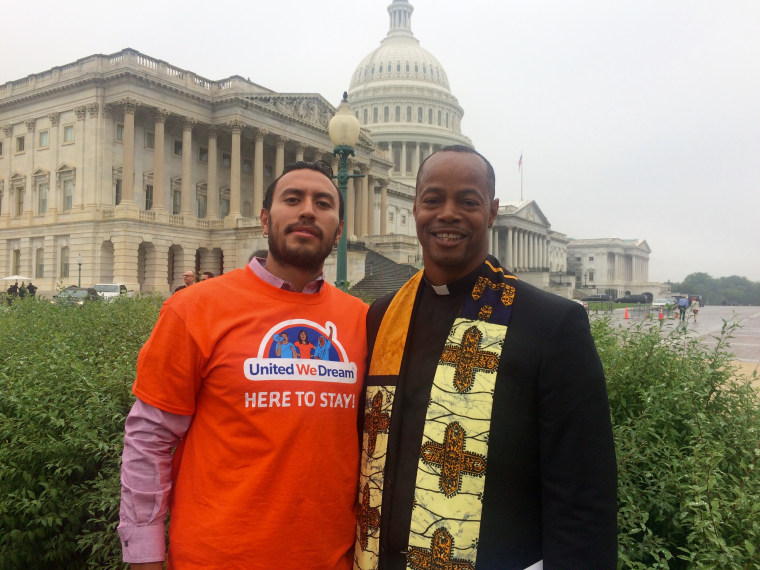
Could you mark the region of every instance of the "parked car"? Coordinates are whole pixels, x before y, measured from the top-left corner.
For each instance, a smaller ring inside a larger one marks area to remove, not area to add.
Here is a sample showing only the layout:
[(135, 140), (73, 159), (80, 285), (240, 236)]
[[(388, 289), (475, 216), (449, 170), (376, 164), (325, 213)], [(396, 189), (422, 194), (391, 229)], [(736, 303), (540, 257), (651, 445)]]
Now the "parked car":
[(126, 285), (121, 283), (115, 283), (111, 284), (97, 284), (92, 287), (100, 294), (102, 299), (106, 300), (110, 300), (121, 295), (127, 295), (128, 291)]
[(664, 298), (657, 298), (659, 299), (654, 299), (652, 302), (652, 307), (655, 308), (659, 308), (666, 309), (673, 305), (668, 299)]
[(649, 299), (644, 295), (626, 295), (626, 296), (615, 299), (615, 303), (629, 303), (627, 304), (636, 303), (645, 304), (649, 302)]
[(584, 298), (580, 299), (585, 302), (610, 302), (612, 299), (610, 295), (606, 294), (597, 294)]
[(59, 294), (53, 297), (51, 304), (60, 305), (66, 306), (71, 305), (82, 305), (86, 302), (102, 300), (97, 291), (93, 288), (89, 288), (69, 287), (59, 292)]

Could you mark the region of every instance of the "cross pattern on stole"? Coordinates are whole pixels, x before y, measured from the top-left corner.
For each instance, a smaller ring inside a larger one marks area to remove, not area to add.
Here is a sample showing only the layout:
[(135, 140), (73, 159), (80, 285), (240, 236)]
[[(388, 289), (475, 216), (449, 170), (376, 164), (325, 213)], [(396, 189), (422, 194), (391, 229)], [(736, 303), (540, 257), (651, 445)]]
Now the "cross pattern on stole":
[(465, 331), (461, 345), (446, 345), (441, 356), (440, 364), (455, 366), (454, 383), (455, 389), (460, 393), (468, 392), (471, 388), (474, 380), (474, 376), (477, 371), (493, 371), (498, 368), (499, 357), (491, 353), (479, 350), (482, 334), (475, 325)]
[(452, 553), (454, 545), (454, 540), (450, 533), (444, 528), (439, 528), (433, 534), (431, 541), (431, 548), (427, 549), (416, 547), (410, 547), (407, 556), (407, 562), (413, 570), (474, 570), (474, 566), (469, 562), (465, 560), (452, 558)]
[(468, 475), (482, 478), (485, 472), (487, 464), (486, 458), (479, 454), (465, 451), (465, 440), (466, 432), (458, 422), (451, 422), (446, 428), (443, 443), (427, 442), (421, 448), (421, 456), (424, 463), (432, 466), (440, 467), (439, 487), (446, 497), (455, 496), (461, 487), (462, 475)]
[(369, 535), (371, 531), (379, 529), (380, 521), (380, 511), (378, 507), (371, 507), (370, 502), (368, 482), (364, 484), (362, 491), (358, 514), (359, 540), (361, 546), (363, 550), (367, 550)]
[(515, 288), (507, 283), (495, 283), (485, 277), (480, 276), (477, 280), (472, 292), (472, 297), (475, 301), (482, 296), (486, 289), (491, 289), (495, 291), (502, 290), (502, 293), (500, 299), (504, 306), (508, 306), (513, 303), (515, 295)]
[(365, 414), (364, 423), (364, 430), (368, 435), (367, 452), (370, 457), (374, 454), (376, 443), (378, 433), (387, 433), (390, 425), (390, 416), (387, 412), (382, 412), (383, 396), (382, 392), (377, 392), (373, 398), (370, 411)]

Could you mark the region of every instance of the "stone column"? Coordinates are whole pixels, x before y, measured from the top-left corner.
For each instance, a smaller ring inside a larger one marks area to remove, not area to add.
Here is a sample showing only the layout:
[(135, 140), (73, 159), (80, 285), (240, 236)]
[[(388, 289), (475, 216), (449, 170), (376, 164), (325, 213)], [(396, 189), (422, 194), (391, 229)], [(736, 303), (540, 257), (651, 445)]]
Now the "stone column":
[(219, 191), (217, 179), (217, 137), (218, 133), (216, 127), (210, 126), (208, 134), (208, 152), (207, 175), (207, 218), (212, 219), (219, 219)]
[(267, 131), (260, 129), (256, 131), (254, 139), (254, 186), (253, 207), (252, 211), (257, 215), (262, 209), (264, 190), (263, 186), (264, 174), (264, 139), (267, 134)]
[[(165, 190), (165, 123), (169, 115), (169, 110), (161, 108), (156, 110), (154, 118), (154, 156), (153, 179), (153, 210), (163, 210), (165, 206), (164, 194)], [(183, 155), (184, 153), (184, 142), (183, 144)]]
[[(121, 202), (126, 205), (129, 204), (134, 204), (134, 192), (135, 172), (134, 168), (135, 156), (135, 142), (134, 121), (136, 109), (139, 104), (136, 100), (129, 98), (125, 98), (121, 100), (124, 110), (123, 158), (122, 163), (122, 198)], [(136, 282), (136, 267), (135, 269), (135, 284)]]
[[(155, 291), (166, 294), (170, 292), (167, 273), (167, 263), (169, 252), (170, 242), (164, 240), (154, 239), (151, 248), (146, 248), (145, 269), (145, 285), (144, 289), (148, 291)], [(155, 203), (155, 183), (154, 185), (154, 205)], [(155, 179), (155, 170), (154, 172), (154, 181)]]
[(388, 208), (387, 193), (388, 179), (380, 179), (379, 181), (381, 189), (380, 192), (380, 235), (387, 235), (387, 216)]
[[(347, 233), (347, 238), (351, 239), (355, 237), (357, 232), (355, 223), (356, 219), (355, 213), (356, 197), (354, 182), (354, 178), (349, 178), (347, 183), (346, 212), (346, 222), (345, 226)], [(348, 172), (353, 173), (353, 166), (352, 161), (349, 161)]]
[(357, 210), (358, 214), (357, 218), (359, 223), (358, 235), (362, 238), (368, 234), (369, 189), (368, 170), (367, 165), (360, 165), (359, 168), (360, 173), (364, 175), (360, 180), (359, 200), (357, 198)]
[(499, 245), (498, 241), (499, 237), (499, 233), (498, 228), (495, 226), (491, 228), (490, 236), (491, 240), (490, 248), (492, 256), (499, 260)]
[(420, 163), (420, 148), (419, 143), (414, 143), (414, 149), (412, 159), (412, 176), (416, 176), (418, 172)]
[(185, 117), (183, 124), (182, 161), (181, 196), (181, 207), (180, 214), (183, 216), (193, 216), (193, 209), (191, 201), (192, 195), (192, 130), (197, 120), (190, 117)]
[(401, 152), (400, 169), (400, 173), (402, 177), (406, 176), (407, 170), (407, 161), (406, 142), (401, 142)]
[(514, 227), (508, 227), (506, 234), (506, 260), (505, 258), (506, 267), (509, 271), (513, 271), (514, 267), (513, 258)]
[[(59, 140), (59, 127), (60, 115), (57, 111), (47, 115), (51, 125), (50, 132), (49, 148), (51, 153), (51, 178), (49, 187), (48, 206), (48, 210), (46, 216), (46, 221), (55, 221), (58, 212), (62, 210), (63, 204), (62, 189), (59, 183), (57, 169), (58, 164)], [(4, 213), (8, 213), (5, 202), (0, 209)], [(9, 142), (6, 148), (11, 148)], [(57, 275), (56, 271), (53, 275)]]
[(296, 143), (295, 154), (295, 160), (298, 161), (303, 161), (304, 159), (304, 145), (300, 143)]
[(280, 176), (284, 168), (284, 151), (286, 142), (284, 137), (278, 135), (275, 139), (276, 148), (275, 167), (275, 177)]
[(83, 187), (81, 193), (83, 204), (94, 210), (96, 204), (95, 195), (95, 190), (97, 185), (98, 163), (98, 153), (101, 149), (98, 138), (98, 130), (100, 114), (100, 105), (96, 102), (87, 104), (86, 108), (88, 117), (85, 123), (85, 142), (84, 146), (87, 151), (84, 158), (84, 168), (81, 179)]
[(368, 182), (368, 201), (366, 210), (367, 214), (367, 235), (369, 236), (376, 235), (375, 212), (376, 211), (375, 204), (375, 187), (376, 181), (374, 177), (369, 175), (369, 169), (367, 166), (365, 169)]
[(227, 124), (232, 130), (231, 152), (230, 173), (230, 207), (229, 216), (236, 218), (241, 217), (241, 212), (240, 208), (241, 202), (241, 134), (244, 124), (239, 121), (233, 121)]
[[(77, 177), (80, 182), (75, 188), (75, 195), (73, 198), (73, 208), (81, 211), (84, 207), (84, 196), (85, 180), (88, 154), (87, 149), (85, 122), (87, 112), (87, 108), (84, 104), (74, 109), (77, 121), (75, 139), (77, 142), (77, 149), (76, 153), (78, 157), (77, 161), (83, 167), (77, 171)], [(134, 132), (133, 130), (132, 156), (134, 157)], [(92, 153), (94, 156), (94, 148)], [(124, 144), (127, 144), (125, 139)]]

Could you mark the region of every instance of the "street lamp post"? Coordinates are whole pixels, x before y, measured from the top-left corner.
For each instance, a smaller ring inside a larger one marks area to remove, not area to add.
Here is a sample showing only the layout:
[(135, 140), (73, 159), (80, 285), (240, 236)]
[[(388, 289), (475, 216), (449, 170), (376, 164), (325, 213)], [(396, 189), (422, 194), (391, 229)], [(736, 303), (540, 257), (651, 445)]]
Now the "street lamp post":
[(81, 288), (81, 271), (82, 265), (84, 260), (81, 254), (77, 256), (78, 272), (78, 287)]
[(584, 272), (584, 288), (588, 287), (587, 286), (587, 280), (588, 272)]
[[(342, 100), (328, 126), (328, 132), (334, 148), (333, 154), (339, 158), (339, 167), (337, 175), (338, 189), (343, 199), (344, 207), (344, 221), (350, 213), (347, 209), (347, 183), (350, 178), (358, 178), (364, 175), (349, 174), (347, 166), (348, 157), (355, 155), (354, 146), (358, 140), (360, 132), (360, 125), (358, 120), (351, 111), (347, 98), (347, 93), (344, 91)], [(338, 245), (336, 273), (336, 285), (343, 290), (348, 288), (347, 271), (347, 229), (345, 223)]]

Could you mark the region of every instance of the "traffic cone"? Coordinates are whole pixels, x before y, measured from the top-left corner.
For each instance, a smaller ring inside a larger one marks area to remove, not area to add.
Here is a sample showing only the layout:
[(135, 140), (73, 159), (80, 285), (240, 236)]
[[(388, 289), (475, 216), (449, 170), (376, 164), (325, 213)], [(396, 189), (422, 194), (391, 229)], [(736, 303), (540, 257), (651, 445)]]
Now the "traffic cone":
[(664, 318), (664, 316), (662, 308), (661, 307), (659, 314), (659, 320), (663, 320)]
[(625, 309), (624, 319), (629, 319), (629, 312), (627, 306)]

